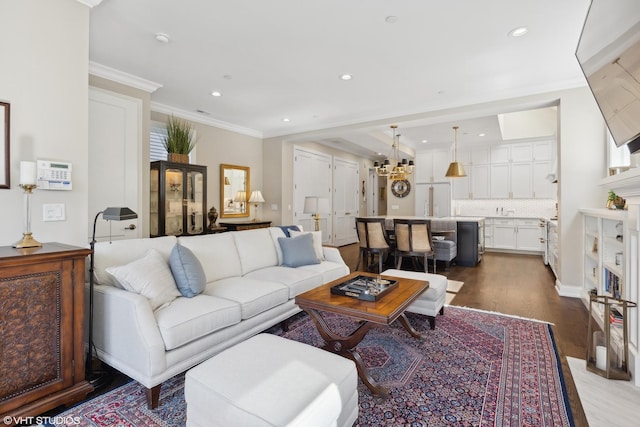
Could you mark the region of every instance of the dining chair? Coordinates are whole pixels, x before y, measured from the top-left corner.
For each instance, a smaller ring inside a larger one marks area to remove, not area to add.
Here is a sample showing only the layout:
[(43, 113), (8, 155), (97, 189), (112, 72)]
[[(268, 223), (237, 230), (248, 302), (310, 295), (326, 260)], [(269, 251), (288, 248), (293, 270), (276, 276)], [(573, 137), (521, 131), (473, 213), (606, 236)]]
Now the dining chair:
[(432, 243), (432, 236), (430, 226), (430, 220), (424, 219), (394, 219), (394, 224), (397, 262), (396, 269), (401, 269), (401, 266), (403, 257), (411, 257), (415, 269), (420, 270), (416, 257), (422, 257), (424, 272), (428, 273), (428, 259), (430, 256), (433, 260), (433, 273), (436, 274), (436, 267), (435, 250)]
[(361, 262), (364, 258), (365, 271), (369, 269), (369, 257), (371, 257), (371, 262), (373, 262), (377, 254), (378, 258), (378, 273), (382, 273), (384, 261), (389, 254), (393, 252), (393, 246), (386, 231), (384, 218), (356, 218), (356, 229), (359, 242), (359, 250), (358, 259), (355, 270), (358, 270)]

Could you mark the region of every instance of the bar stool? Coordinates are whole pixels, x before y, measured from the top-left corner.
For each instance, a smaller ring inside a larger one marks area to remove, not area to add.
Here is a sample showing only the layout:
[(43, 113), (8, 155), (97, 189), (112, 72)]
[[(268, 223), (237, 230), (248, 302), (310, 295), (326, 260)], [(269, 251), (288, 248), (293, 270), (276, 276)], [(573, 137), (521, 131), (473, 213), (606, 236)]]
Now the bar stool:
[(433, 260), (433, 273), (436, 274), (436, 258), (435, 251), (432, 245), (432, 237), (430, 227), (430, 221), (425, 219), (394, 219), (394, 227), (396, 239), (396, 250), (397, 262), (396, 269), (401, 269), (402, 258), (405, 256), (411, 257), (416, 270), (420, 270), (416, 262), (416, 257), (422, 257), (424, 265), (424, 272), (428, 273), (428, 259), (430, 256)]
[(393, 246), (386, 231), (384, 218), (356, 218), (356, 229), (359, 241), (359, 251), (358, 260), (355, 269), (357, 271), (364, 256), (365, 271), (369, 269), (368, 257), (371, 256), (371, 261), (373, 261), (376, 254), (378, 257), (378, 273), (382, 273), (383, 269), (384, 258), (393, 252)]

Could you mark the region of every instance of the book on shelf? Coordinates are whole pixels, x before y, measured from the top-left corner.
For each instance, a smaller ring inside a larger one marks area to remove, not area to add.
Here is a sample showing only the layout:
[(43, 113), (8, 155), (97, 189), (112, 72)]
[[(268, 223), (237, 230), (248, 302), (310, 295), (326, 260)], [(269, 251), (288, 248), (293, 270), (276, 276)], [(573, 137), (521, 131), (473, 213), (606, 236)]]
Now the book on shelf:
[(614, 273), (608, 269), (605, 269), (605, 276), (604, 291), (608, 293), (618, 300), (621, 296), (621, 281), (618, 275)]

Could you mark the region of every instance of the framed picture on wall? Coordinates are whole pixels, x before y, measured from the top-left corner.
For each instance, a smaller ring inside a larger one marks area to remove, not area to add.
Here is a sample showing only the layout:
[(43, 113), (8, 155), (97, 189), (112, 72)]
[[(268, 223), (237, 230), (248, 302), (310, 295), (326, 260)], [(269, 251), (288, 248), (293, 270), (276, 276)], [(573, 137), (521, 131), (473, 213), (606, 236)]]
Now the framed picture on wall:
[(10, 151), (10, 104), (8, 103), (0, 102), (0, 189), (6, 189), (10, 188)]

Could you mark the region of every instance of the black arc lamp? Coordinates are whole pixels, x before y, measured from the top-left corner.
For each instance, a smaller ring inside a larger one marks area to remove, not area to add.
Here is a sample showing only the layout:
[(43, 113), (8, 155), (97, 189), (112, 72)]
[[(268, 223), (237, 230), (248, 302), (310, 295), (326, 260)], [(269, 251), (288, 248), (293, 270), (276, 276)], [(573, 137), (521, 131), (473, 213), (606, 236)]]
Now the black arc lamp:
[(93, 370), (92, 361), (92, 355), (94, 347), (93, 340), (93, 309), (94, 287), (94, 252), (96, 240), (96, 229), (97, 221), (100, 215), (107, 221), (118, 221), (129, 220), (138, 218), (138, 215), (128, 207), (109, 207), (97, 213), (94, 220), (92, 239), (90, 243), (91, 254), (90, 255), (89, 282), (89, 319), (88, 342), (88, 348), (85, 367), (86, 373), (86, 379), (97, 389), (104, 384), (105, 372), (97, 372)]

